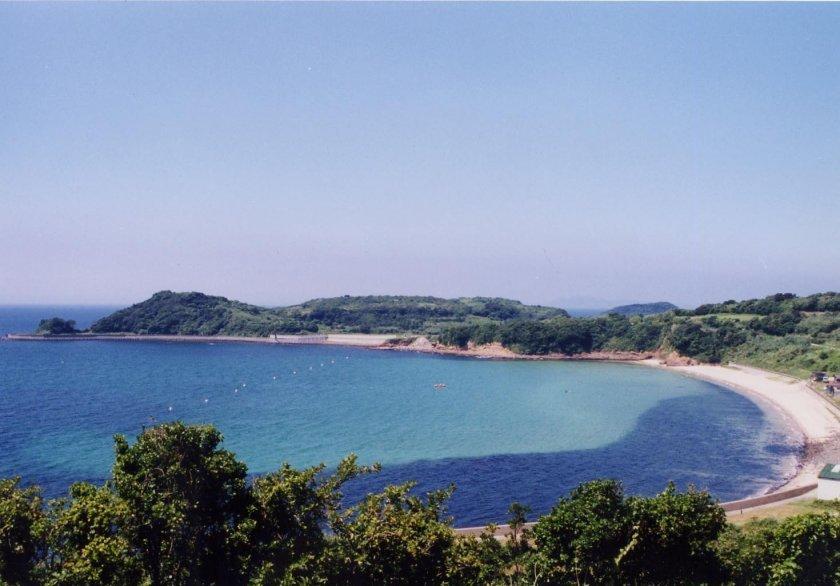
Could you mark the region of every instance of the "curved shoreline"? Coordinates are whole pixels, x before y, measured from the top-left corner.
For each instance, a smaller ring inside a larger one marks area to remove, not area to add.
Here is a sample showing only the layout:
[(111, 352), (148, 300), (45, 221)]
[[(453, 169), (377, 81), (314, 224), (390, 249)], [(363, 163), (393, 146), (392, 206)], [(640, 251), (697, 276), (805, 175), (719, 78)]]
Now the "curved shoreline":
[(780, 481), (780, 485), (764, 493), (768, 494), (815, 483), (817, 473), (826, 462), (840, 458), (840, 409), (808, 387), (804, 380), (743, 365), (733, 364), (725, 366), (704, 364), (680, 366), (665, 366), (657, 360), (635, 361), (640, 365), (669, 370), (683, 375), (701, 379), (734, 391), (746, 397), (763, 409), (769, 407), (782, 416), (786, 422), (803, 437), (803, 452), (792, 475)]
[(803, 452), (793, 473), (788, 477), (779, 479), (779, 484), (763, 493), (768, 494), (811, 484), (816, 481), (816, 474), (826, 461), (840, 461), (840, 409), (808, 387), (804, 381), (784, 375), (746, 366), (733, 364), (726, 366), (703, 364), (667, 364), (654, 352), (600, 352), (571, 356), (557, 354), (535, 356), (518, 354), (497, 344), (464, 349), (440, 346), (421, 336), (356, 334), (330, 334), (314, 336), (287, 336), (265, 337), (120, 334), (89, 334), (54, 336), (10, 334), (3, 337), (10, 341), (135, 341), (213, 343), (306, 344), (345, 346), (371, 349), (414, 352), (479, 359), (526, 360), (567, 360), (620, 362), (662, 369), (707, 381), (745, 396), (765, 412), (770, 408), (803, 437)]

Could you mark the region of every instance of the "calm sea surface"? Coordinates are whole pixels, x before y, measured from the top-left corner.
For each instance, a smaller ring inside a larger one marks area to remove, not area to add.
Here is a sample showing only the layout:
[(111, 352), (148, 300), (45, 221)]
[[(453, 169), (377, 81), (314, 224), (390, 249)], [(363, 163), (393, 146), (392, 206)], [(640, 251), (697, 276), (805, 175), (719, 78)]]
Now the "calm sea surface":
[[(457, 484), (449, 509), (459, 526), (503, 520), (508, 503), (518, 499), (541, 514), (578, 483), (600, 477), (620, 478), (631, 493), (654, 494), (670, 480), (710, 489), (721, 501), (744, 497), (772, 486), (795, 462), (799, 442), (777, 418), (736, 393), (672, 373), (622, 364), (562, 362), (509, 362), (440, 357), (420, 354), (317, 346), (270, 346), (239, 344), (115, 342), (4, 342), (0, 342), (0, 476), (21, 475), (26, 482), (41, 484), (50, 496), (58, 496), (75, 480), (103, 481), (109, 473), (115, 432), (134, 437), (144, 425), (176, 419), (217, 424), (225, 436), (225, 443), (257, 474), (271, 471), (286, 460), (296, 466), (335, 462), (354, 451), (363, 463), (381, 462), (383, 473), (354, 482), (345, 492), (350, 501), (387, 483), (416, 480), (420, 491)], [(82, 328), (114, 308), (0, 307), (0, 333), (33, 330), (40, 318), (56, 315), (76, 319)], [(432, 388), (439, 381), (448, 385), (442, 392)]]

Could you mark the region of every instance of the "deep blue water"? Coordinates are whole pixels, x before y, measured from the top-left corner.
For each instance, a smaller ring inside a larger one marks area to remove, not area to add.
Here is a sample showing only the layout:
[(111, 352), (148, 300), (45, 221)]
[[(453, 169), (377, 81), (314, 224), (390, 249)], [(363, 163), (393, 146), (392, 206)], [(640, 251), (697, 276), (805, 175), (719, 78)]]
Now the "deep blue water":
[[(216, 424), (226, 436), (225, 443), (257, 474), (273, 470), (286, 460), (299, 467), (324, 462), (331, 466), (350, 451), (358, 454), (362, 463), (382, 462), (383, 472), (354, 482), (345, 492), (349, 501), (389, 483), (417, 480), (419, 491), (458, 485), (449, 510), (460, 526), (503, 520), (508, 504), (515, 499), (542, 513), (578, 483), (600, 477), (620, 478), (629, 492), (649, 495), (662, 489), (668, 480), (710, 489), (721, 500), (732, 500), (770, 488), (792, 465), (800, 445), (779, 420), (740, 395), (708, 383), (657, 370), (621, 364), (561, 362), (504, 362), (319, 346), (282, 346), (235, 344), (124, 342), (4, 342), (0, 342), (0, 476), (20, 474), (26, 482), (41, 484), (50, 496), (60, 495), (73, 480), (104, 480), (112, 462), (113, 433), (135, 436), (145, 425), (173, 419)], [(0, 332), (31, 331), (42, 317), (58, 316), (77, 319), (81, 328), (112, 308), (0, 308)], [(432, 388), (437, 381), (448, 385), (442, 392)]]

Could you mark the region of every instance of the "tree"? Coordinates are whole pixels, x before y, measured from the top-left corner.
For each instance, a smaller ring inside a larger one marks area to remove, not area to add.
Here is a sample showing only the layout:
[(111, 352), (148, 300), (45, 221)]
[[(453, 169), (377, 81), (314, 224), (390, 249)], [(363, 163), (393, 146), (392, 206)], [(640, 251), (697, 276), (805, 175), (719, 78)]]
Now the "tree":
[(556, 352), (567, 354), (574, 354), (591, 351), (592, 347), (592, 336), (587, 323), (583, 320), (576, 320), (568, 318), (556, 318), (550, 321), (514, 321), (503, 326), (498, 335), (503, 345), (525, 354), (545, 354)]
[(508, 564), (508, 554), (500, 541), (494, 537), (496, 526), (490, 525), (478, 537), (472, 536), (456, 537), (453, 541), (449, 551), (446, 563), (446, 580), (448, 584), (464, 586), (481, 586), (501, 582), (504, 576), (504, 571)]
[(629, 540), (617, 559), (618, 569), (625, 580), (637, 583), (672, 583), (679, 581), (694, 583), (719, 582), (721, 572), (719, 563), (712, 545), (726, 527), (726, 518), (723, 510), (708, 493), (690, 488), (686, 493), (679, 493), (673, 483), (669, 483), (665, 491), (652, 498), (632, 498), (628, 500), (631, 529)]
[(78, 585), (135, 584), (140, 583), (142, 575), (140, 564), (123, 531), (129, 512), (127, 505), (108, 486), (97, 487), (87, 483), (78, 483), (71, 486), (69, 498), (55, 501), (50, 506), (50, 522), (47, 532), (51, 564), (50, 573), (46, 581), (46, 585)]
[(827, 514), (810, 514), (788, 518), (782, 521), (766, 520), (749, 523), (741, 528), (727, 527), (714, 546), (727, 574), (725, 578), (735, 584), (748, 586), (769, 584), (774, 585), (791, 585), (802, 584), (826, 586), (840, 583), (840, 518)]
[(455, 346), (461, 348), (466, 348), (469, 342), (476, 333), (476, 328), (471, 325), (455, 325), (445, 328), (440, 335), (440, 340), (444, 345)]
[(249, 535), (248, 566), (252, 575), (261, 577), (258, 582), (270, 582), (269, 575), (274, 581), (314, 572), (314, 564), (321, 555), (328, 542), (322, 528), (338, 512), (341, 502), (340, 488), (345, 483), (358, 475), (378, 470), (379, 466), (359, 467), (355, 456), (351, 455), (340, 462), (333, 474), (324, 478), (324, 466), (320, 465), (303, 470), (297, 470), (285, 463), (279, 471), (255, 479), (252, 486), (253, 502), (251, 514), (253, 525)]
[(772, 540), (778, 521), (771, 519), (765, 519), (758, 521), (750, 522), (743, 528), (730, 525), (722, 532), (718, 539), (713, 545), (724, 572), (724, 579), (734, 584), (746, 586), (756, 586), (768, 584), (769, 578), (769, 569), (773, 564), (772, 553), (768, 545)]
[(20, 477), (0, 480), (0, 583), (12, 585), (26, 585), (36, 583), (36, 567), (41, 560), (42, 547), (41, 528), (43, 521), (42, 499), (40, 491), (37, 487), (20, 488)]
[(722, 357), (721, 340), (715, 331), (703, 327), (698, 324), (690, 322), (683, 322), (675, 326), (671, 332), (669, 340), (674, 349), (684, 356), (696, 358), (701, 361), (715, 363), (720, 362)]
[(360, 504), (333, 518), (332, 525), (335, 537), (326, 562), (325, 573), (331, 583), (365, 585), (369, 584), (396, 585), (439, 584), (446, 579), (449, 554), (454, 538), (449, 519), (444, 518), (444, 506), (453, 489), (429, 492), (425, 500), (410, 494), (413, 484), (386, 487), (382, 493), (370, 495)]
[(525, 528), (525, 524), (527, 520), (527, 515), (531, 512), (531, 508), (518, 502), (512, 502), (508, 509), (508, 525), (511, 531), (511, 535), (506, 544), (509, 554), (513, 561), (511, 572), (514, 576), (518, 576), (522, 573), (522, 569), (519, 558), (528, 550), (528, 541), (527, 543), (528, 532)]
[(57, 335), (66, 334), (74, 334), (80, 332), (75, 328), (76, 322), (73, 320), (66, 320), (56, 317), (40, 320), (36, 333), (39, 334)]
[(618, 576), (615, 560), (628, 541), (629, 527), (628, 509), (621, 484), (612, 480), (600, 480), (586, 483), (574, 489), (568, 498), (561, 498), (548, 514), (539, 519), (533, 531), (542, 565), (546, 568), (547, 578), (552, 581), (562, 581), (598, 583), (617, 582)]
[(527, 520), (527, 516), (532, 510), (531, 508), (518, 502), (512, 502), (508, 509), (509, 518), (508, 519), (508, 524), (511, 530), (511, 536), (512, 544), (517, 547), (521, 546), (526, 537), (524, 527)]
[(118, 496), (125, 501), (128, 511), (125, 526), (125, 536), (139, 553), (140, 561), (152, 584), (226, 584), (235, 582), (240, 573), (239, 560), (240, 548), (247, 547), (245, 517), (250, 498), (245, 483), (246, 467), (229, 452), (219, 448), (223, 436), (212, 426), (189, 426), (176, 422), (145, 430), (132, 446), (121, 436), (116, 437), (116, 461), (113, 473), (113, 481)]
[(772, 558), (772, 564), (769, 568), (769, 585), (806, 584), (813, 586), (832, 586), (840, 583), (840, 520), (828, 514), (815, 515), (811, 514), (788, 519), (780, 523), (776, 529), (769, 546)]

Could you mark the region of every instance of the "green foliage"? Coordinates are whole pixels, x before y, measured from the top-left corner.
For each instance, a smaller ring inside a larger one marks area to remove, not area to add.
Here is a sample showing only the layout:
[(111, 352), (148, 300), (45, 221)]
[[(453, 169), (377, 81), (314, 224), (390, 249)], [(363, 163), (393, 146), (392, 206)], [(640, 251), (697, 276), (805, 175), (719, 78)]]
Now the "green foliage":
[(456, 325), (445, 328), (441, 333), (439, 337), (440, 342), (448, 346), (453, 346), (461, 348), (466, 348), (468, 344), (476, 335), (476, 326), (470, 325)]
[(509, 552), (503, 544), (494, 537), (495, 526), (490, 526), (477, 537), (471, 536), (455, 538), (450, 548), (446, 563), (446, 583), (461, 586), (480, 586), (501, 583), (507, 574), (506, 570), (511, 562)]
[(705, 583), (717, 580), (720, 575), (720, 566), (712, 545), (726, 525), (724, 512), (707, 493), (691, 490), (680, 494), (672, 484), (662, 493), (653, 498), (625, 497), (620, 483), (604, 479), (581, 485), (567, 498), (561, 499), (548, 515), (541, 518), (534, 529), (540, 564), (550, 581), (564, 583), (628, 583), (651, 584), (678, 583)]
[(727, 526), (714, 545), (723, 570), (728, 581), (738, 585), (749, 586), (767, 585), (769, 576), (769, 569), (773, 564), (771, 552), (768, 546), (773, 534), (773, 528), (777, 525), (777, 521), (767, 519), (754, 522), (742, 529), (733, 525)]
[(559, 582), (598, 583), (617, 582), (619, 574), (616, 559), (628, 541), (629, 529), (628, 508), (621, 485), (613, 480), (600, 480), (584, 484), (575, 489), (568, 498), (561, 498), (548, 515), (542, 516), (535, 526), (533, 532), (540, 558), (550, 580)]
[(122, 529), (126, 527), (131, 512), (126, 502), (119, 498), (108, 487), (98, 487), (85, 483), (77, 483), (70, 487), (70, 498), (51, 502), (49, 529), (47, 535), (47, 544), (52, 554), (50, 566), (51, 571), (44, 583), (50, 585), (136, 584), (141, 582), (142, 569), (134, 554), (132, 547)]
[(444, 299), (432, 297), (389, 296), (343, 297), (312, 300), (299, 305), (282, 308), (265, 308), (200, 293), (177, 293), (162, 290), (143, 302), (118, 311), (94, 323), (90, 330), (96, 333), (123, 333), (181, 335), (222, 335), (267, 336), (271, 334), (290, 334), (320, 331), (372, 333), (410, 333), (438, 334), (445, 326), (473, 321), (498, 322), (513, 319), (539, 319), (568, 315), (562, 309), (524, 305), (520, 302), (497, 298), (474, 298)]
[(760, 331), (770, 335), (781, 336), (794, 333), (802, 317), (799, 311), (782, 311), (784, 312), (770, 314), (762, 318), (752, 320), (749, 325), (752, 329)]
[(382, 493), (370, 495), (360, 504), (332, 521), (336, 536), (329, 551), (326, 569), (330, 583), (367, 585), (372, 584), (392, 585), (440, 584), (446, 580), (448, 555), (454, 539), (449, 519), (444, 518), (444, 505), (453, 489), (430, 492), (425, 500), (410, 494), (412, 483), (387, 487)]
[(692, 322), (684, 322), (675, 326), (671, 332), (668, 340), (671, 346), (682, 355), (696, 358), (705, 362), (717, 363), (721, 361), (723, 346), (721, 338), (716, 331)]
[(567, 318), (558, 318), (548, 321), (517, 321), (506, 324), (500, 328), (499, 338), (503, 345), (523, 354), (539, 354), (560, 353), (569, 355), (587, 352), (592, 349), (592, 335), (584, 321)]
[(245, 483), (246, 467), (229, 452), (218, 448), (223, 438), (212, 426), (186, 426), (179, 422), (146, 429), (132, 446), (121, 436), (116, 437), (116, 460), (113, 472), (113, 481), (116, 493), (126, 504), (130, 511), (124, 526), (125, 535), (132, 547), (141, 552), (140, 561), (153, 584), (212, 583), (230, 583), (237, 574), (239, 549), (244, 545), (244, 524), (249, 498)]
[(694, 311), (680, 310), (645, 317), (614, 314), (592, 318), (556, 318), (537, 320), (515, 320), (501, 324), (467, 323), (448, 326), (439, 337), (441, 343), (464, 348), (471, 342), (477, 344), (497, 342), (521, 354), (542, 355), (556, 353), (571, 355), (593, 351), (633, 351), (638, 352), (673, 351), (699, 361), (715, 363), (732, 360), (803, 376), (814, 370), (840, 372), (840, 313), (835, 309), (840, 303), (840, 295), (831, 292), (800, 298), (787, 294), (778, 294), (764, 299), (739, 302), (732, 300), (719, 304), (703, 306)]
[(813, 371), (840, 372), (840, 341), (836, 338), (816, 342), (812, 336), (794, 334), (780, 337), (762, 334), (749, 338), (746, 343), (729, 350), (727, 355), (730, 359), (773, 370), (784, 371), (805, 378)]
[(500, 338), (500, 333), (502, 326), (496, 322), (484, 322), (477, 323), (453, 325), (445, 327), (438, 336), (438, 341), (444, 345), (465, 348), (472, 342), (477, 345), (483, 345), (498, 342)]
[(840, 519), (826, 514), (821, 515), (806, 515), (785, 520), (779, 524), (770, 543), (770, 549), (773, 562), (769, 571), (769, 583), (781, 585), (794, 584), (808, 584), (814, 586), (830, 586), (840, 583)]
[(614, 314), (626, 316), (641, 315), (653, 315), (675, 310), (677, 306), (669, 302), (655, 302), (651, 303), (632, 304), (615, 307), (606, 312), (606, 314)]
[(15, 586), (35, 583), (35, 572), (41, 548), (41, 527), (43, 519), (42, 500), (40, 490), (35, 487), (21, 488), (19, 478), (0, 480), (0, 583)]
[(511, 543), (514, 548), (525, 548), (525, 540), (527, 533), (524, 527), (527, 520), (527, 515), (532, 512), (531, 508), (518, 502), (512, 502), (508, 509), (509, 518), (508, 519), (508, 525), (511, 531)]
[(755, 314), (766, 316), (775, 313), (780, 313), (788, 311), (815, 311), (820, 312), (829, 311), (833, 312), (840, 311), (840, 293), (826, 292), (800, 298), (790, 293), (779, 293), (760, 299), (753, 299), (738, 302), (731, 300), (718, 304), (710, 304), (702, 305), (694, 310), (693, 315), (704, 315), (720, 313)]
[(73, 320), (66, 320), (56, 317), (40, 320), (40, 321), (35, 334), (58, 335), (80, 333), (76, 328), (76, 322)]
[(471, 297), (452, 299), (416, 296), (365, 296), (361, 297), (345, 296), (335, 298), (317, 299), (283, 309), (284, 313), (302, 320), (317, 322), (324, 330), (379, 333), (414, 333), (437, 334), (448, 325), (461, 325), (467, 323), (492, 321), (499, 322), (515, 319), (540, 319), (567, 315), (563, 309), (525, 305), (517, 301), (499, 298)]
[(316, 331), (318, 327), (291, 318), (277, 311), (200, 293), (176, 293), (162, 290), (143, 302), (118, 311), (93, 323), (91, 331), (97, 333), (123, 333), (173, 335), (237, 335), (266, 336), (276, 333), (280, 334)]
[[(840, 371), (840, 294), (831, 292), (803, 297), (782, 293), (758, 299), (703, 305), (694, 310), (679, 310), (664, 302), (629, 306), (604, 316), (572, 319), (561, 309), (527, 305), (507, 299), (476, 297), (449, 299), (415, 296), (374, 296), (316, 299), (285, 308), (264, 308), (198, 293), (177, 293), (162, 291), (146, 301), (117, 312), (95, 323), (90, 329), (96, 333), (127, 332), (149, 334), (262, 336), (308, 332), (415, 333), (430, 336), (445, 345), (461, 348), (498, 342), (518, 353), (533, 355), (559, 354), (572, 355), (596, 351), (654, 352), (671, 350), (702, 362), (742, 361), (802, 376), (811, 370)], [(67, 330), (58, 318), (42, 321), (44, 331), (59, 333)], [(668, 311), (644, 316), (638, 315), (663, 310)]]
[(629, 542), (622, 549), (617, 561), (620, 573), (627, 579), (639, 583), (661, 584), (682, 582), (686, 583), (707, 583), (719, 581), (721, 572), (719, 563), (712, 545), (727, 525), (725, 514), (708, 493), (690, 489), (684, 493), (677, 492), (674, 484), (669, 484), (665, 491), (652, 498), (632, 498), (628, 500), (631, 525)]
[(251, 490), (253, 497), (251, 516), (252, 522), (248, 538), (247, 564), (251, 572), (263, 577), (263, 582), (271, 582), (266, 577), (293, 579), (301, 573), (313, 573), (311, 562), (318, 557), (327, 545), (327, 539), (322, 528), (338, 514), (341, 502), (340, 488), (345, 483), (358, 475), (378, 470), (378, 466), (362, 467), (357, 465), (355, 456), (350, 456), (341, 462), (334, 473), (324, 478), (324, 465), (298, 471), (285, 463), (279, 471), (255, 479)]
[(840, 583), (840, 518), (826, 513), (818, 515), (811, 514), (792, 517), (780, 522), (768, 520), (747, 524), (742, 528), (729, 527), (722, 535), (715, 545), (719, 557), (731, 581), (736, 584), (750, 585), (769, 584), (778, 586), (804, 584), (819, 586), (828, 586)]
[(411, 494), (412, 483), (388, 487), (346, 510), (341, 504), (341, 487), (353, 477), (378, 469), (361, 467), (351, 455), (330, 474), (321, 466), (300, 470), (284, 465), (277, 471), (245, 484), (245, 467), (221, 447), (221, 435), (210, 426), (187, 426), (175, 422), (144, 431), (132, 446), (118, 436), (113, 479), (101, 487), (81, 482), (71, 487), (68, 497), (44, 505), (38, 488), (22, 488), (18, 479), (0, 480), (0, 585), (147, 585), (416, 584), (442, 585), (527, 584), (836, 584), (840, 578), (840, 519), (835, 502), (824, 504), (825, 513), (749, 524), (742, 529), (726, 526), (724, 513), (707, 493), (691, 489), (681, 493), (672, 485), (654, 498), (627, 497), (616, 481), (600, 480), (581, 485), (537, 522), (531, 534), (524, 529), (529, 508), (514, 502), (509, 510), (514, 537), (502, 542), (493, 537), (493, 526), (475, 538), (455, 536), (444, 507), (453, 489), (431, 492), (424, 498)]

